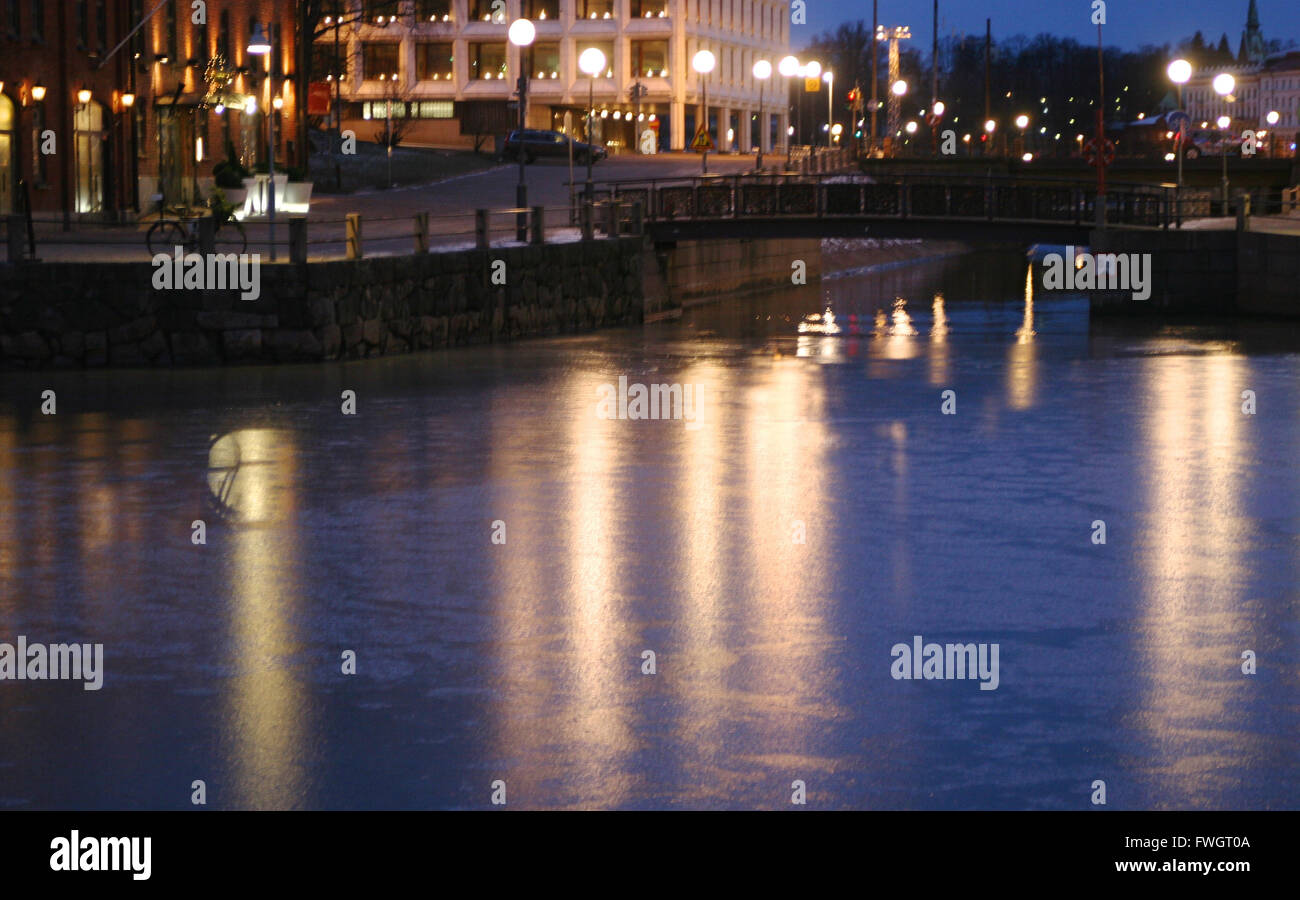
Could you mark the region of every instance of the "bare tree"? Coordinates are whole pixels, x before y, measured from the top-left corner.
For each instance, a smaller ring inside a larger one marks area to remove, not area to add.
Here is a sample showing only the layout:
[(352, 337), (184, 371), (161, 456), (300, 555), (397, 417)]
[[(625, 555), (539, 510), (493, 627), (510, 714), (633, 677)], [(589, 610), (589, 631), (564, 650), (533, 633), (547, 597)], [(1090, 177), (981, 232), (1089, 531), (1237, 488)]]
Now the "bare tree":
[[(403, 0), (296, 0), (298, 34), (296, 43), (297, 59), (295, 66), (295, 97), (306, 98), (315, 74), (313, 70), (315, 63), (313, 49), (318, 41), (349, 30), (355, 25), (364, 23), (383, 25), (395, 23), (402, 14)], [(298, 130), (305, 138), (307, 125), (306, 103), (300, 102), (295, 105)], [(305, 168), (308, 162), (309, 142), (304, 139), (297, 144), (298, 164)]]

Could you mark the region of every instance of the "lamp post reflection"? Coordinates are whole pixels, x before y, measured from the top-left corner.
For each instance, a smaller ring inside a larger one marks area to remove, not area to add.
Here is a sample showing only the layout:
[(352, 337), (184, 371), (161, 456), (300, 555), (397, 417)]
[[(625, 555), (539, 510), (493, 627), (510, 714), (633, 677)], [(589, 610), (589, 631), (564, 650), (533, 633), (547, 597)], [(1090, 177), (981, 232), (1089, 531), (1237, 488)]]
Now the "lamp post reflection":
[(307, 791), (308, 755), (314, 745), (310, 732), (308, 689), (289, 652), (302, 639), (297, 628), (303, 591), (294, 578), (299, 549), (296, 518), (298, 449), (292, 431), (258, 428), (234, 431), (221, 436), (210, 445), (207, 478), (211, 499), (229, 529), (224, 542), (228, 554), (229, 636), (229, 686), (224, 692), (223, 728), (224, 752), (233, 786), (234, 804), (241, 808), (294, 808), (311, 804)]

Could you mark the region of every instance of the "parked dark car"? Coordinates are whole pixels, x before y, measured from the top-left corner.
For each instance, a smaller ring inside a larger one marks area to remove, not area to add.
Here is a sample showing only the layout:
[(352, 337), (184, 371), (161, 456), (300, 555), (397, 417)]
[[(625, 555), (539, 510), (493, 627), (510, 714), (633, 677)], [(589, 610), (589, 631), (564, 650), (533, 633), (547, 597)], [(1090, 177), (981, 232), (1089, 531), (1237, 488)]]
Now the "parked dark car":
[(573, 147), (573, 156), (575, 163), (586, 165), (589, 155), (593, 162), (605, 159), (607, 155), (605, 148), (574, 140), (559, 132), (539, 130), (516, 130), (509, 133), (504, 146), (503, 155), (506, 159), (517, 160), (522, 151), (525, 163), (530, 163), (539, 158), (551, 157), (568, 159), (570, 141)]

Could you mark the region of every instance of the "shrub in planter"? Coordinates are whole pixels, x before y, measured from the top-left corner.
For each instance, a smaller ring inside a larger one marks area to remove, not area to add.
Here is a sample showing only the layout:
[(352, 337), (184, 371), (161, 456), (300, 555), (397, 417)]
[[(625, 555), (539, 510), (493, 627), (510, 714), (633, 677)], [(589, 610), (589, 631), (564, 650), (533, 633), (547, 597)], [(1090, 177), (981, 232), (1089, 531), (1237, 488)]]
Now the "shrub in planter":
[(244, 179), (250, 176), (249, 171), (236, 160), (228, 159), (218, 162), (214, 167), (213, 172), (215, 183), (218, 187), (226, 189), (237, 189), (242, 188)]

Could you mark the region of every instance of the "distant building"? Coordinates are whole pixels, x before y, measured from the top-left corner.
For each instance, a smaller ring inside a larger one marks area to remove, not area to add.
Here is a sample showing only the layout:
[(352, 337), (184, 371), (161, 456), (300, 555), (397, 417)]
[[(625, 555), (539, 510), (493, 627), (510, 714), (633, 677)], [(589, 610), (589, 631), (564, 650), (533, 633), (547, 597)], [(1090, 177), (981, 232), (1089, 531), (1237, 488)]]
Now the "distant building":
[[(1193, 127), (1213, 129), (1219, 117), (1226, 115), (1232, 120), (1231, 129), (1238, 132), (1248, 129), (1269, 132), (1273, 138), (1266, 144), (1277, 155), (1294, 155), (1297, 133), (1300, 129), (1300, 50), (1267, 56), (1255, 0), (1251, 0), (1237, 65), (1211, 66), (1196, 71), (1184, 90), (1184, 106), (1193, 121)], [(1213, 89), (1213, 79), (1221, 73), (1233, 74), (1235, 85), (1233, 92), (1225, 98)], [(1278, 119), (1276, 126), (1268, 121), (1270, 114), (1276, 112)]]
[[(529, 74), (528, 127), (561, 130), (568, 112), (574, 133), (609, 146), (612, 152), (629, 151), (638, 144), (637, 134), (651, 129), (659, 149), (684, 149), (693, 134), (703, 84), (689, 63), (698, 49), (710, 49), (718, 59), (707, 85), (712, 133), (720, 149), (748, 151), (760, 137), (769, 150), (788, 124), (783, 91), (776, 73), (766, 86), (760, 125), (760, 85), (751, 72), (757, 59), (776, 61), (788, 52), (790, 7), (786, 0), (423, 0), (354, 0), (346, 4), (341, 26), (316, 37), (313, 72), (313, 81), (333, 81), (332, 70), (342, 72), (342, 82), (331, 84), (341, 104), (342, 124), (367, 141), (384, 129), (387, 112), (407, 121), (403, 140), (445, 146), (468, 146), (500, 136), (517, 125), (516, 84), (521, 65)], [(535, 43), (522, 52), (507, 40), (508, 23), (523, 16), (536, 25)], [(594, 81), (578, 69), (578, 56), (589, 46), (601, 49), (607, 61), (606, 73)], [(593, 135), (585, 135), (589, 90), (594, 98)], [(341, 63), (332, 62), (336, 45)]]

